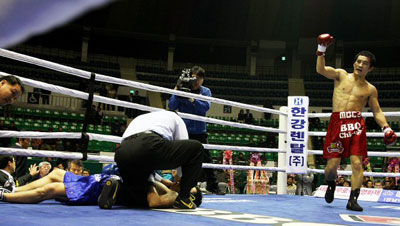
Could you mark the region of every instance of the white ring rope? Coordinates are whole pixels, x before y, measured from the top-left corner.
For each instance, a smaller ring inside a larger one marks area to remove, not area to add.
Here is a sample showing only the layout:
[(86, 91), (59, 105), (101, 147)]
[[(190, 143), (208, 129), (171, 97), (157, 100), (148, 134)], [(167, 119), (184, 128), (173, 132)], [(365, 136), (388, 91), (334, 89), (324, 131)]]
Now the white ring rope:
[[(365, 176), (382, 177), (400, 177), (400, 173), (381, 173), (367, 172), (363, 172), (364, 177)], [(344, 175), (348, 176), (352, 175), (352, 171), (345, 171), (339, 170), (337, 171), (338, 175)], [(312, 173), (324, 174), (324, 170), (320, 169), (310, 169), (309, 167), (308, 171)]]
[[(69, 152), (52, 151), (42, 150), (32, 150), (28, 149), (12, 148), (6, 148), (0, 147), (0, 154), (7, 155), (25, 156), (40, 157), (64, 158), (67, 159), (80, 159), (84, 158), (82, 153), (75, 152), (77, 153)], [(114, 162), (114, 161), (113, 157), (108, 156), (92, 155), (88, 155), (86, 160), (91, 160), (107, 162)]]
[[(39, 132), (35, 131), (29, 132), (24, 131), (22, 132), (18, 131), (0, 130), (0, 138), (9, 137), (25, 138), (48, 139), (62, 138), (73, 139), (81, 139), (81, 133), (77, 132)], [(218, 145), (212, 144), (203, 144), (205, 149), (227, 150), (238, 151), (252, 152), (275, 153), (286, 153), (286, 150), (282, 150), (274, 148), (261, 148), (241, 146)], [(106, 141), (111, 142), (117, 143), (121, 143), (123, 137), (114, 136), (110, 135), (106, 135), (91, 133), (87, 133), (90, 140)], [(368, 156), (381, 157), (400, 157), (400, 152), (368, 152)], [(322, 150), (308, 150), (308, 154), (313, 154), (320, 155), (324, 154)]]
[[(0, 154), (7, 155), (25, 156), (44, 157), (60, 158), (71, 159), (82, 159), (83, 157), (82, 153), (61, 152), (57, 151), (34, 150), (14, 148), (4, 148), (0, 147)], [(231, 165), (213, 164), (203, 163), (203, 168), (210, 168), (228, 170), (226, 169), (249, 170), (276, 171), (279, 172), (286, 172), (286, 169), (275, 167), (265, 167), (253, 166)], [(114, 162), (113, 157), (107, 156), (92, 155), (88, 155), (86, 160), (92, 160), (104, 162)], [(364, 176), (385, 177), (399, 177), (400, 173), (380, 173), (364, 172)], [(308, 169), (309, 172), (323, 174), (325, 170), (312, 169)], [(338, 171), (338, 175), (351, 175), (352, 171)]]
[[(309, 113), (308, 116), (310, 118), (328, 118), (330, 117), (332, 113)], [(395, 116), (400, 116), (400, 112), (383, 112), (383, 113), (386, 117)], [(365, 117), (372, 117), (374, 116), (372, 112), (362, 112), (362, 116)]]
[[(225, 105), (229, 105), (241, 108), (263, 112), (276, 114), (281, 115), (287, 115), (287, 114), (278, 110), (265, 108), (247, 104), (216, 98), (175, 90), (137, 82), (103, 75), (96, 73), (95, 81), (97, 81), (110, 83), (142, 89), (154, 92), (160, 92), (164, 93), (173, 94), (184, 97), (190, 97), (196, 99), (202, 100)], [(74, 68), (67, 66), (33, 57), (3, 49), (0, 48), (0, 56), (35, 65), (43, 67), (64, 73), (80, 77), (81, 78), (90, 79), (91, 75), (91, 72), (86, 71), (79, 69)]]
[[(380, 138), (384, 137), (384, 133), (382, 132), (368, 132), (366, 133), (367, 137), (378, 137)], [(309, 131), (308, 134), (310, 136), (326, 136), (326, 134), (327, 132), (310, 131)]]
[[(274, 128), (252, 125), (241, 123), (227, 121), (201, 116), (178, 112), (178, 113), (182, 118), (200, 121), (229, 126), (240, 128), (250, 129), (255, 130), (267, 132), (280, 133), (285, 133), (285, 131)], [(90, 94), (84, 92), (67, 88), (38, 81), (30, 79), (17, 76), (24, 84), (37, 88), (39, 88), (66, 95), (87, 100)], [(93, 98), (94, 101), (123, 107), (128, 108), (138, 109), (144, 111), (149, 111), (149, 112), (165, 110), (159, 108), (142, 105), (125, 101), (118, 100), (102, 96), (94, 95)], [(8, 73), (0, 72), (0, 76), (9, 75)]]
[[(66, 139), (64, 138), (71, 139), (81, 139), (81, 133), (77, 132), (52, 132), (22, 131), (23, 132), (18, 131), (0, 130), (0, 138), (7, 137), (27, 138), (42, 139), (53, 139), (57, 138)], [(267, 152), (286, 153), (286, 151), (273, 148), (260, 148), (240, 146), (217, 145), (209, 144), (203, 144), (204, 148), (208, 149), (227, 150), (239, 151), (256, 152)], [(122, 137), (115, 136), (111, 135), (106, 135), (91, 133), (87, 133), (90, 140), (107, 141), (109, 142), (120, 143), (122, 142)]]
[[(370, 151), (372, 152), (368, 152), (368, 156), (371, 157), (400, 157), (400, 152), (374, 152)], [(321, 150), (308, 150), (308, 154), (323, 155), (323, 151)]]

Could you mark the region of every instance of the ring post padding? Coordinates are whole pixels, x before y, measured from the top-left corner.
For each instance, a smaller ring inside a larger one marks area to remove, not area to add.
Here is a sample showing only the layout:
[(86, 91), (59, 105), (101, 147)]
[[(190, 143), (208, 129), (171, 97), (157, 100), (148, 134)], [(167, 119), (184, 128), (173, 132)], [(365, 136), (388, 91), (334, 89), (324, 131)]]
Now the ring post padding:
[[(287, 173), (285, 172), (278, 172), (277, 181), (277, 194), (287, 194)], [(278, 149), (283, 150), (287, 150), (287, 133), (279, 133), (279, 140)], [(286, 153), (280, 153), (282, 152), (278, 153), (278, 168), (285, 168), (286, 170)], [(279, 115), (279, 129), (282, 130), (287, 131), (287, 117), (284, 115)], [(280, 111), (287, 114), (289, 108), (285, 106), (281, 106), (283, 107), (280, 107)]]

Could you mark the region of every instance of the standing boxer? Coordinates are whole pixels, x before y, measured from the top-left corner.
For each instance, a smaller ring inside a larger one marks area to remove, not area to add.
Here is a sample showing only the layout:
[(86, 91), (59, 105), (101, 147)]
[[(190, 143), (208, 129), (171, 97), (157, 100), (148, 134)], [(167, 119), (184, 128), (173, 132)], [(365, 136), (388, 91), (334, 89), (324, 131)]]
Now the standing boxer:
[(367, 156), (366, 133), (365, 123), (361, 115), (361, 110), (367, 103), (373, 112), (375, 120), (382, 129), (384, 133), (384, 142), (387, 146), (396, 143), (397, 137), (388, 124), (379, 104), (377, 89), (365, 79), (367, 74), (373, 70), (376, 62), (375, 56), (371, 53), (367, 51), (362, 51), (356, 55), (353, 65), (353, 73), (348, 73), (342, 69), (336, 69), (325, 65), (325, 60), (324, 56), (327, 47), (333, 43), (334, 38), (328, 34), (323, 34), (318, 37), (318, 45), (316, 71), (325, 77), (334, 80), (333, 103), (333, 110), (330, 121), (323, 151), (323, 158), (328, 159), (325, 171), (325, 175), (328, 187), (325, 197), (326, 202), (330, 203), (334, 200), (335, 182), (337, 175), (337, 169), (342, 159), (350, 157), (352, 169), (351, 184), (352, 188), (349, 201), (348, 200), (347, 209), (357, 211), (362, 211), (363, 209), (357, 202), (363, 177), (363, 172), (362, 159)]

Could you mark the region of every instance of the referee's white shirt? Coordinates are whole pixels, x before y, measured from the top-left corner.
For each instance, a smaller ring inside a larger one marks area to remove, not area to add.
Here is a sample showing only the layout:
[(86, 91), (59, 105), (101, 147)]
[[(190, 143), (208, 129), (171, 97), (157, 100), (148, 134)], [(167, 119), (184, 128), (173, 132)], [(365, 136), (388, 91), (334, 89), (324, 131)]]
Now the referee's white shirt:
[(189, 139), (187, 129), (185, 124), (183, 120), (176, 113), (169, 111), (158, 111), (141, 115), (133, 119), (125, 131), (122, 137), (124, 139), (132, 135), (149, 130), (159, 134), (164, 138), (171, 140), (184, 140)]

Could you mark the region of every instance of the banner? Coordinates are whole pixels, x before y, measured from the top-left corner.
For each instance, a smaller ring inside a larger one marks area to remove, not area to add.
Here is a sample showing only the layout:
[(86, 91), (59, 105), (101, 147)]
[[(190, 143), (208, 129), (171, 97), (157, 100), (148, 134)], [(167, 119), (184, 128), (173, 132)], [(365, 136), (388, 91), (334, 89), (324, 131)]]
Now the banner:
[(286, 157), (287, 173), (290, 174), (294, 173), (297, 174), (307, 174), (307, 159), (308, 151), (307, 147), (308, 143), (308, 112), (309, 98), (305, 96), (288, 96), (288, 112), (287, 129), (288, 133), (287, 138), (287, 153)]
[[(381, 200), (383, 195), (386, 191), (386, 190), (374, 188), (361, 188), (360, 190), (360, 194), (358, 200), (363, 201), (368, 201), (377, 202)], [(334, 195), (335, 199), (344, 199), (348, 200), (350, 196), (351, 191), (351, 187), (347, 187), (337, 186)], [(314, 196), (319, 197), (324, 197), (327, 189), (327, 185), (320, 185), (322, 186), (318, 187), (314, 195)], [(400, 195), (400, 190), (399, 193)]]

